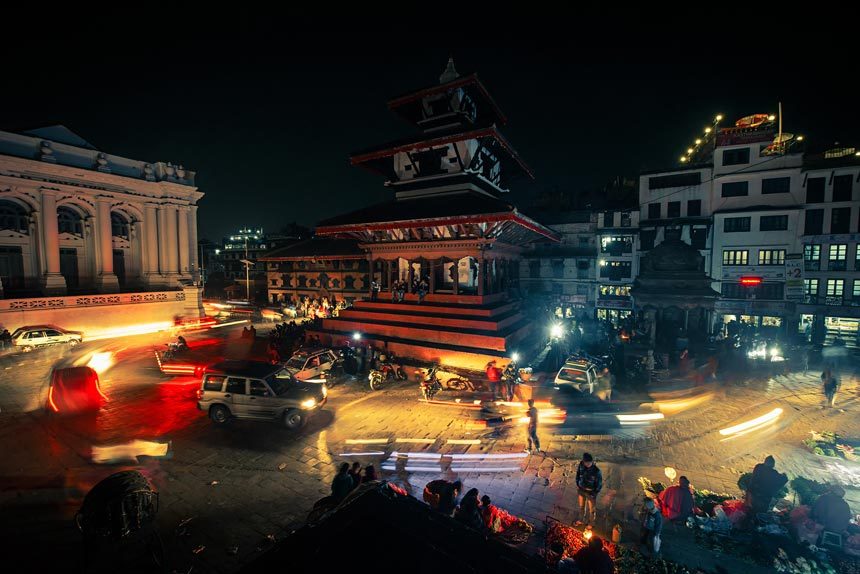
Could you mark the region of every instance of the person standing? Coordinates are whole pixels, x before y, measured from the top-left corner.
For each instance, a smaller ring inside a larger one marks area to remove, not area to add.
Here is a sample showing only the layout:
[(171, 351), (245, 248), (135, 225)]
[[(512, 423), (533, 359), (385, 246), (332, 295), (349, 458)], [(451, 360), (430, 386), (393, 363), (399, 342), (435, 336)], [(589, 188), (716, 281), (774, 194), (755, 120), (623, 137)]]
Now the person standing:
[(331, 495), (337, 502), (341, 502), (353, 489), (355, 485), (352, 478), (349, 473), (350, 467), (349, 463), (345, 462), (340, 465), (339, 471), (334, 478), (331, 485)]
[(775, 458), (769, 455), (765, 458), (763, 463), (759, 463), (754, 467), (751, 478), (748, 483), (745, 498), (745, 505), (754, 513), (761, 513), (766, 511), (770, 508), (772, 499), (776, 494), (787, 482), (787, 476), (775, 470)]
[(578, 466), (576, 476), (576, 483), (578, 490), (578, 499), (580, 515), (580, 521), (584, 522), (593, 523), (596, 519), (596, 500), (597, 496), (602, 489), (603, 483), (602, 473), (595, 463), (591, 454), (586, 452)]
[(653, 556), (659, 555), (661, 545), (661, 537), (663, 522), (663, 518), (653, 500), (649, 498), (645, 502), (645, 510), (641, 525), (640, 544), (650, 551)]
[(537, 435), (538, 417), (538, 411), (534, 405), (534, 399), (528, 399), (528, 407), (527, 415), (529, 419), (527, 428), (528, 438), (528, 446), (526, 450), (527, 453), (537, 452), (541, 452), (539, 439)]
[(501, 371), (496, 365), (496, 361), (490, 361), (486, 367), (486, 373), (491, 391), (493, 394), (493, 400), (498, 399), (501, 394), (500, 384), (501, 386)]

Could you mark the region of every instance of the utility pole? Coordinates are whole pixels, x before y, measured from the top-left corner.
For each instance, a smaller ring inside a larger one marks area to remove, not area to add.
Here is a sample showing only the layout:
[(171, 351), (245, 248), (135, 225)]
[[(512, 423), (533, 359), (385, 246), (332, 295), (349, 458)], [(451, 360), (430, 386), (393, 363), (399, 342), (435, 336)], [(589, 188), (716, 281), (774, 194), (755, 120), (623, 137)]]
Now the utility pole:
[(248, 257), (248, 237), (246, 233), (245, 238), (245, 256), (246, 278), (246, 301), (250, 304), (250, 290), (249, 275), (250, 265)]
[(199, 262), (200, 260), (199, 268), (201, 287), (201, 291), (205, 293), (205, 265), (203, 256), (204, 254), (203, 246), (198, 244), (198, 248), (200, 251), (200, 257)]

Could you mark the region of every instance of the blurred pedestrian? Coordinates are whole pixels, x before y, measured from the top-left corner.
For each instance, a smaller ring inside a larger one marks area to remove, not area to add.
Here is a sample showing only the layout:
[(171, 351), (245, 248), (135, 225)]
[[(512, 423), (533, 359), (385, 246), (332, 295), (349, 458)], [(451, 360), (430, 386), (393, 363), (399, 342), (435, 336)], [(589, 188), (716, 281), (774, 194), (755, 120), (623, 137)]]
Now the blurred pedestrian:
[(501, 370), (496, 366), (497, 364), (495, 360), (488, 362), (486, 369), (486, 375), (489, 383), (490, 389), (493, 395), (493, 400), (498, 399), (501, 395)]
[(524, 451), (528, 453), (537, 452), (541, 452), (539, 439), (537, 435), (538, 419), (538, 411), (534, 405), (534, 399), (528, 399), (528, 407), (527, 415), (529, 419), (527, 429), (528, 438), (527, 441), (527, 449)]

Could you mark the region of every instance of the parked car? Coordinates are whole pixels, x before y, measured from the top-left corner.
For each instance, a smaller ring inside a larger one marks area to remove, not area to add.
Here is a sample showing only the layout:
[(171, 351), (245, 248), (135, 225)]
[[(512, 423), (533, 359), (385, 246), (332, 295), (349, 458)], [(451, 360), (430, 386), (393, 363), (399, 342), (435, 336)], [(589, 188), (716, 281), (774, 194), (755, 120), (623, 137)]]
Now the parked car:
[(28, 352), (38, 348), (51, 345), (66, 344), (72, 347), (82, 342), (83, 335), (79, 332), (67, 331), (52, 325), (39, 325), (35, 326), (27, 326), (17, 329), (12, 335), (12, 344), (23, 352)]
[(341, 360), (337, 353), (329, 349), (311, 349), (297, 351), (285, 364), (285, 368), (295, 376), (298, 380), (311, 380), (322, 379), (337, 365), (339, 366)]
[(591, 394), (593, 392), (598, 379), (598, 374), (594, 363), (571, 360), (567, 360), (561, 367), (556, 376), (554, 383), (557, 387), (563, 387), (572, 388), (580, 392)]
[(66, 414), (98, 410), (107, 399), (100, 389), (99, 377), (95, 370), (87, 366), (54, 369), (52, 373), (48, 391), (47, 407), (51, 412)]
[(209, 418), (217, 425), (224, 425), (233, 418), (281, 422), (287, 429), (294, 430), (301, 428), (312, 414), (323, 406), (328, 398), (325, 384), (298, 380), (283, 367), (260, 361), (225, 361), (206, 368), (200, 388), (197, 393), (199, 409), (208, 413)]

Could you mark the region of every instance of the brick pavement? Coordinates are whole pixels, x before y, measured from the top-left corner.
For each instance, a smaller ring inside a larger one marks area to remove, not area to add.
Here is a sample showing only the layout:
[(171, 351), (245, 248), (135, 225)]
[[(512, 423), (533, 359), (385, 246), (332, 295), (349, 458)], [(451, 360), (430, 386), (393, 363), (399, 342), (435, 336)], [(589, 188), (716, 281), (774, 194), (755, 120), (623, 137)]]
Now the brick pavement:
[[(47, 563), (75, 554), (78, 538), (70, 521), (85, 492), (101, 478), (120, 469), (136, 467), (149, 476), (160, 492), (159, 528), (165, 536), (173, 567), (179, 571), (232, 572), (271, 543), (266, 536), (281, 537), (302, 524), (314, 500), (328, 494), (328, 485), (345, 451), (382, 450), (386, 455), (357, 458), (378, 467), (391, 451), (455, 454), (516, 453), (524, 447), (524, 428), (474, 430), (468, 425), (474, 414), (466, 408), (434, 406), (419, 402), (417, 387), (405, 384), (371, 395), (360, 385), (341, 385), (333, 390), (326, 410), (297, 435), (271, 425), (239, 422), (226, 429), (215, 429), (176, 392), (161, 391), (147, 400), (179, 410), (154, 421), (144, 419), (149, 411), (139, 410), (128, 425), (137, 425), (152, 437), (172, 440), (169, 459), (142, 459), (138, 465), (97, 466), (87, 461), (86, 434), (65, 433), (36, 414), (0, 418), (0, 446), (6, 454), (0, 471), (0, 504), (4, 516), (0, 537)], [(698, 487), (735, 493), (737, 476), (769, 453), (776, 455), (781, 470), (820, 479), (832, 475), (834, 461), (819, 459), (798, 445), (808, 430), (836, 430), (847, 436), (857, 436), (857, 378), (843, 381), (843, 412), (819, 410), (816, 377), (793, 375), (730, 388), (722, 395), (693, 410), (670, 416), (664, 423), (644, 430), (639, 438), (617, 438), (601, 435), (583, 436), (576, 442), (546, 426), (540, 433), (549, 457), (530, 456), (513, 473), (459, 473), (467, 488), (477, 488), (501, 506), (539, 526), (548, 514), (568, 523), (576, 518), (575, 465), (584, 450), (594, 453), (603, 471), (606, 486), (599, 502), (598, 532), (607, 532), (616, 520), (625, 524), (625, 536), (633, 537), (634, 502), (640, 495), (637, 476), (661, 479), (664, 466), (674, 466)], [(777, 426), (773, 435), (755, 435), (737, 442), (716, 440), (718, 428), (753, 417), (776, 403), (786, 408), (788, 426)], [(440, 466), (437, 471), (416, 473), (394, 472), (383, 475), (418, 494), (428, 480), (457, 475)], [(397, 443), (396, 438), (433, 438), (435, 444)], [(386, 444), (346, 444), (349, 439), (387, 439)], [(480, 444), (447, 444), (448, 439), (481, 440)], [(43, 553), (45, 532), (56, 552)], [(182, 536), (176, 534), (178, 524), (190, 518)], [(107, 412), (106, 417), (121, 416), (120, 410)], [(665, 552), (673, 554), (671, 539)], [(713, 559), (702, 552), (702, 562)]]

